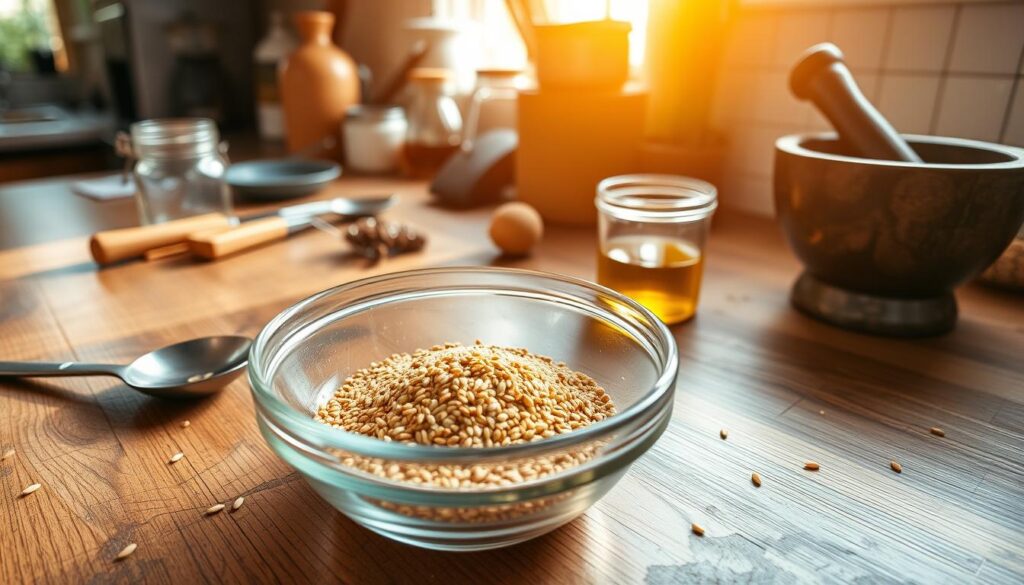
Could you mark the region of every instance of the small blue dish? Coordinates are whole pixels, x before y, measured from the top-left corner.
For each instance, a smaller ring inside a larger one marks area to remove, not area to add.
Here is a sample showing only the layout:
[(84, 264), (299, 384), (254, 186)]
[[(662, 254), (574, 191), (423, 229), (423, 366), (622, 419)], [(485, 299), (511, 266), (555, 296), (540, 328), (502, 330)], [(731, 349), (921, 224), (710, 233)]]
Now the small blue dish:
[(226, 182), (240, 194), (249, 198), (266, 199), (283, 199), (304, 196), (318, 191), (341, 175), (341, 168), (339, 164), (330, 161), (307, 159), (265, 159), (234, 164), (229, 167), (225, 175)]

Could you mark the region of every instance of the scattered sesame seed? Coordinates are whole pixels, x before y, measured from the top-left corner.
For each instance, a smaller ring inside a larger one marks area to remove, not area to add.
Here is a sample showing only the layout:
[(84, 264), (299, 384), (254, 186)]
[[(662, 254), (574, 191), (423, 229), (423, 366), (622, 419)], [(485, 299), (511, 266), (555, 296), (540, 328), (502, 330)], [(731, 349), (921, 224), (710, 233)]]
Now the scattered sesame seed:
[(124, 547), (118, 554), (115, 558), (115, 562), (120, 561), (126, 558), (131, 555), (135, 552), (137, 548), (137, 544), (133, 542)]

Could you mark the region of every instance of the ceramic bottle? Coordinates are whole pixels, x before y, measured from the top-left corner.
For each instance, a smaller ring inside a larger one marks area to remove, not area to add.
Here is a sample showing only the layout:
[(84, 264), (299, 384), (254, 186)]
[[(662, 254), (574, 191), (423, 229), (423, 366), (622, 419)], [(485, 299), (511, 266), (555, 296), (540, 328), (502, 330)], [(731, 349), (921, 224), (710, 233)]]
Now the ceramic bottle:
[[(360, 101), (360, 88), (356, 65), (351, 57), (332, 43), (331, 34), (334, 23), (334, 15), (328, 12), (316, 11), (300, 11), (295, 14), (294, 20), (300, 39), (299, 47), (282, 63), (279, 76), (280, 90), (286, 130), (286, 142), (289, 152), (302, 151), (307, 154), (340, 160), (342, 149), (340, 129), (347, 109)], [(332, 147), (317, 149), (311, 147), (329, 137), (334, 139)]]

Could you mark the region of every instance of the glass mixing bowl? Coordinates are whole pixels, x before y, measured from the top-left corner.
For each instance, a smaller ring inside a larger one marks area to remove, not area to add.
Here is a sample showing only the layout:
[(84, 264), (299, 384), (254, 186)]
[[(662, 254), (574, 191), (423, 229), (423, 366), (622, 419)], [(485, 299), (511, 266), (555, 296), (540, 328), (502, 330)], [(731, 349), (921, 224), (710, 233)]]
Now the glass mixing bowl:
[[(676, 345), (667, 328), (649, 311), (619, 293), (582, 280), (532, 271), (469, 267), (416, 270), (366, 279), (324, 291), (289, 308), (272, 320), (257, 337), (250, 354), (249, 373), (260, 430), (274, 452), (304, 476), (318, 494), (360, 525), (398, 541), (438, 550), (479, 550), (510, 545), (543, 534), (574, 519), (605, 494), (662, 433), (670, 420), (678, 361)], [(385, 357), (451, 341), (469, 345), (478, 339), (487, 344), (526, 348), (533, 353), (548, 356), (592, 377), (613, 399), (618, 413), (582, 429), (533, 442), (488, 448), (441, 447), (384, 441), (335, 428), (313, 420), (316, 411), (353, 372)], [(521, 482), (485, 488), (457, 489), (394, 480), (374, 472), (395, 465), (452, 471), (474, 466), (531, 465), (548, 461), (562, 462), (562, 470)]]

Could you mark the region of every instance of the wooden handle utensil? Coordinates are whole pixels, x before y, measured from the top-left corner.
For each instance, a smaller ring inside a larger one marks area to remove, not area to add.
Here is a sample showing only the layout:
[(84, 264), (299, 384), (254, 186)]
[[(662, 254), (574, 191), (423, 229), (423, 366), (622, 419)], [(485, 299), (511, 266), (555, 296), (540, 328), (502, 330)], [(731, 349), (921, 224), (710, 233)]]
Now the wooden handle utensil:
[(90, 251), (95, 261), (102, 266), (130, 258), (142, 257), (146, 251), (184, 241), (191, 234), (205, 230), (230, 227), (234, 221), (222, 213), (210, 213), (159, 224), (103, 231), (93, 235), (90, 241)]
[(289, 226), (284, 218), (275, 216), (246, 222), (241, 225), (225, 231), (199, 233), (191, 235), (187, 239), (189, 250), (193, 256), (208, 260), (213, 260), (269, 242), (280, 240), (286, 238), (289, 232)]

